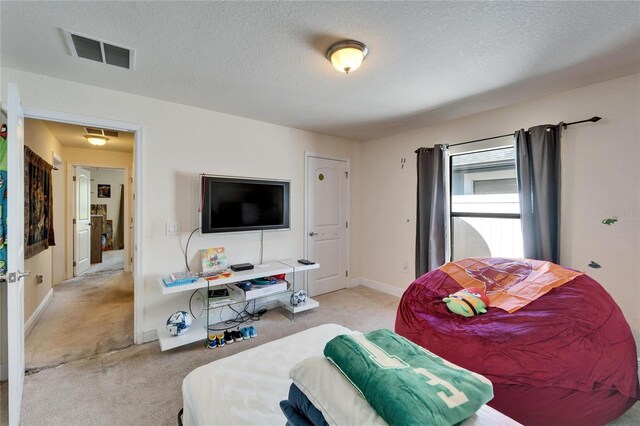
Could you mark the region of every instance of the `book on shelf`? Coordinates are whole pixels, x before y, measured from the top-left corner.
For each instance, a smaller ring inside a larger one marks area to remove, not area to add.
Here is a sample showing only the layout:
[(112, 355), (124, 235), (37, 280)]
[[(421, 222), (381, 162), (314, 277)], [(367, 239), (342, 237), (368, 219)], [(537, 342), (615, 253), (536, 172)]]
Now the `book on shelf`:
[(203, 275), (207, 276), (216, 274), (227, 269), (228, 265), (225, 251), (224, 247), (214, 247), (216, 248), (202, 249), (200, 251), (200, 256), (202, 265), (202, 269)]
[(198, 277), (189, 277), (181, 278), (174, 280), (171, 276), (167, 276), (165, 277), (161, 277), (163, 282), (166, 287), (170, 287), (182, 285), (190, 284), (198, 280)]
[(174, 281), (178, 281), (187, 279), (191, 279), (195, 278), (197, 280), (199, 276), (199, 274), (195, 272), (189, 271), (184, 271), (180, 272), (174, 272), (170, 274), (171, 280)]

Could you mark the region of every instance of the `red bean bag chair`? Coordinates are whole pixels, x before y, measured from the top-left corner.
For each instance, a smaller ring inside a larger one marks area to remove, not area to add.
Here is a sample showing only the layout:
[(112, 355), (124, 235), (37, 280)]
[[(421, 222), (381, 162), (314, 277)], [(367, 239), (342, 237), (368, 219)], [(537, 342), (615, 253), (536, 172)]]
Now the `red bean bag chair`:
[(434, 270), (417, 279), (405, 292), (398, 307), (395, 328), (396, 332), (449, 361), (486, 376), (493, 383), (495, 396), (489, 405), (524, 425), (603, 425), (620, 416), (640, 398), (636, 347), (632, 333), (621, 311), (608, 293), (592, 278), (582, 275), (544, 295), (513, 313), (489, 306), (488, 313), (468, 318), (451, 313), (441, 299), (461, 289), (458, 283), (441, 270)]

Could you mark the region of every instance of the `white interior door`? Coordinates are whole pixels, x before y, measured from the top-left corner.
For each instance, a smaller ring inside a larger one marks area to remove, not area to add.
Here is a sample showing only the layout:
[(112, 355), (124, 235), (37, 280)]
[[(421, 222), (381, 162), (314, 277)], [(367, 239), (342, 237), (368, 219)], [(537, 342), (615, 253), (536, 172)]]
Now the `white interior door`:
[(348, 247), (347, 242), (348, 222), (348, 204), (347, 200), (348, 176), (348, 167), (346, 161), (337, 160), (308, 156), (307, 161), (307, 175), (306, 180), (307, 202), (307, 227), (306, 231), (307, 247), (307, 258), (320, 264), (320, 268), (309, 272), (308, 290), (311, 296), (346, 288), (348, 273)]
[[(80, 275), (87, 270), (90, 266), (91, 236), (91, 219), (90, 215), (91, 193), (90, 172), (80, 167), (75, 167), (75, 224), (74, 247), (74, 276)], [(99, 229), (94, 232), (99, 232)]]
[(23, 277), (27, 275), (24, 271), (24, 117), (17, 87), (9, 82), (7, 92), (7, 144), (6, 167), (7, 202), (6, 206), (7, 224), (6, 242), (7, 266), (5, 283), (7, 287), (6, 307), (7, 317), (7, 352), (8, 384), (8, 421), (10, 425), (18, 425), (20, 421), (20, 414), (23, 391), (25, 364), (24, 349), (24, 282)]

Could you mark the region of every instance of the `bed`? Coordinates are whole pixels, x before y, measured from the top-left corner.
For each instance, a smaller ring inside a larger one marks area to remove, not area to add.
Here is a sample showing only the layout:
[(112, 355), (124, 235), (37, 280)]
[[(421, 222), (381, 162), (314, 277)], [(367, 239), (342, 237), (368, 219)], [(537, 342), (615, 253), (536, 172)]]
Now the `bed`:
[(623, 314), (608, 293), (593, 279), (583, 274), (554, 289), (513, 313), (490, 307), (488, 313), (468, 318), (456, 315), (447, 310), (442, 298), (461, 289), (460, 285), (442, 270), (436, 269), (419, 278), (408, 287), (400, 302), (396, 318), (395, 332), (455, 364), (486, 376), (494, 385), (494, 399), (488, 404), (521, 423), (529, 425), (602, 425), (616, 419), (638, 400), (640, 393), (638, 382), (635, 341)]
[[(193, 370), (183, 381), (183, 415), (182, 420), (184, 425), (285, 425), (286, 419), (279, 406), (280, 401), (287, 399), (291, 383), (289, 372), (294, 365), (309, 357), (321, 356), (326, 343), (334, 337), (341, 334), (353, 334), (351, 330), (336, 324), (324, 324), (216, 361)], [(486, 405), (464, 422), (463, 426), (515, 425), (519, 424)]]

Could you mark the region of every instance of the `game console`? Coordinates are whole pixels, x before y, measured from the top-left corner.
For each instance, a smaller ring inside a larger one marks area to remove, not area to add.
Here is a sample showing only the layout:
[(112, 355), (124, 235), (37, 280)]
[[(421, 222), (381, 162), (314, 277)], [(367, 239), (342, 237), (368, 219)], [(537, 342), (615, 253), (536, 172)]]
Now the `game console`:
[(239, 271), (250, 270), (254, 269), (254, 265), (250, 263), (242, 263), (240, 264), (235, 264), (230, 266), (230, 269), (233, 271), (237, 272)]

